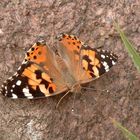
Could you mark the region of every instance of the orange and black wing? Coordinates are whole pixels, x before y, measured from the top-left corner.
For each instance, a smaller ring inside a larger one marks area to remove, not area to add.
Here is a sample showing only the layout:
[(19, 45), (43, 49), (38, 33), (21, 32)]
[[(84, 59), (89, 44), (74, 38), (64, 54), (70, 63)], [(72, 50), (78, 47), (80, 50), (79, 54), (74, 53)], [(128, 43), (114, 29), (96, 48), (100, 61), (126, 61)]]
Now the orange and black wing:
[(67, 90), (67, 88), (60, 73), (57, 69), (54, 64), (55, 59), (53, 54), (49, 49), (46, 44), (45, 44), (41, 42), (37, 42), (30, 48), (25, 57), (25, 59), (22, 64), (21, 67), (19, 67), (18, 71), (2, 85), (2, 87), (1, 91), (4, 96), (10, 97), (15, 99), (16, 98), (26, 98), (30, 99), (37, 98), (52, 96), (63, 92)]
[(80, 74), (84, 72), (81, 66), (80, 61), (80, 51), (83, 44), (83, 42), (79, 40), (76, 36), (72, 35), (70, 35), (63, 33), (64, 34), (60, 34), (57, 38), (58, 38), (58, 43), (59, 43), (57, 47), (58, 51), (65, 62), (69, 70), (69, 71), (73, 76), (76, 80), (77, 81), (81, 78), (80, 75)]
[(66, 63), (68, 66), (69, 70), (76, 80), (76, 81), (80, 81), (84, 83), (88, 82), (95, 79), (99, 77), (105, 73), (109, 71), (112, 66), (115, 65), (118, 59), (117, 55), (105, 50), (95, 49), (90, 47), (86, 45), (75, 36), (66, 34), (63, 33), (58, 36), (59, 42), (58, 50), (60, 54), (66, 62)]
[(87, 80), (85, 77), (85, 80), (90, 81), (88, 80), (93, 80), (100, 77), (102, 75), (110, 70), (110, 68), (116, 64), (118, 59), (117, 55), (116, 55), (111, 52), (106, 50), (96, 49), (90, 47), (86, 45), (83, 45), (81, 48), (80, 56), (81, 58), (81, 63), (84, 70), (86, 71), (87, 75)]

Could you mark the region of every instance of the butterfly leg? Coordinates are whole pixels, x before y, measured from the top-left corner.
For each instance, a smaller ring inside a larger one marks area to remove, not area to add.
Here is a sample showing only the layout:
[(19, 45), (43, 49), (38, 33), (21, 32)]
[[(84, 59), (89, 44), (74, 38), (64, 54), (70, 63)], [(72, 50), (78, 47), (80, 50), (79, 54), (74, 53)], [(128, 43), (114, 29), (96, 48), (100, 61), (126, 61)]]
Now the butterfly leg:
[(64, 96), (61, 97), (56, 106), (56, 110), (58, 108), (61, 102), (64, 98), (65, 97), (72, 91), (70, 90), (66, 92)]

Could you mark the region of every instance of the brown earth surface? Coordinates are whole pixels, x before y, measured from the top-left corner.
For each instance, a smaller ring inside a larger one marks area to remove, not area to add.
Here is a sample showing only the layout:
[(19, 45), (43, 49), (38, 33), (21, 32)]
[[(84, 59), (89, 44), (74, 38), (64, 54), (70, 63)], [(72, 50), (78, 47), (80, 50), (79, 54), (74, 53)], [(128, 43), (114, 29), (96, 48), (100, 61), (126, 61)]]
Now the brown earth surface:
[[(140, 50), (140, 0), (74, 0), (15, 0), (0, 0), (0, 42), (0, 84), (15, 72), (20, 65), (24, 57), (26, 51), (35, 41), (39, 36), (43, 36), (51, 47), (55, 45), (55, 35), (64, 32), (76, 35), (83, 41), (93, 47), (102, 47), (115, 53), (119, 56), (119, 61), (117, 65), (112, 68), (109, 72), (97, 80), (91, 82), (88, 86), (95, 87), (96, 91), (85, 91), (85, 93), (76, 95), (74, 108), (74, 112), (72, 112), (73, 97), (74, 94), (68, 95), (60, 104), (59, 109), (55, 109), (56, 104), (63, 95), (60, 95), (43, 99), (33, 100), (12, 100), (0, 95), (0, 140), (123, 140), (125, 139), (120, 131), (113, 126), (110, 120), (110, 117), (115, 119), (124, 125), (128, 129), (136, 134), (140, 137), (140, 76), (124, 48), (120, 39), (113, 25), (113, 19), (117, 20), (123, 30), (136, 47), (137, 50)], [(109, 92), (100, 92), (104, 89), (109, 90)]]

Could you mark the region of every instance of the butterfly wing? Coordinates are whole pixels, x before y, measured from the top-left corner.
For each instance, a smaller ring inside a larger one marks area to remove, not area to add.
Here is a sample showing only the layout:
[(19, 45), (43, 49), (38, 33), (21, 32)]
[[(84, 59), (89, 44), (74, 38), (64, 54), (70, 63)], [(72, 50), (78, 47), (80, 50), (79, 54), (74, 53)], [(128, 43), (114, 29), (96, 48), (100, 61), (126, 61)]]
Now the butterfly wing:
[(57, 47), (58, 51), (65, 62), (69, 70), (69, 71), (71, 74), (76, 80), (77, 82), (80, 78), (80, 73), (83, 73), (84, 72), (80, 64), (80, 50), (82, 46), (83, 42), (79, 40), (76, 36), (72, 35), (64, 34), (65, 33), (61, 34), (57, 37), (59, 41), (59, 43)]
[(110, 68), (116, 64), (118, 59), (117, 55), (116, 55), (109, 51), (99, 49), (95, 49), (90, 47), (86, 45), (83, 45), (81, 48), (80, 55), (81, 59), (81, 63), (83, 68), (86, 72), (86, 76), (87, 75), (83, 82), (85, 83), (87, 81), (93, 80), (98, 78), (102, 75), (110, 70)]
[(82, 42), (76, 37), (72, 35), (65, 34), (61, 34), (59, 37), (59, 45), (58, 49), (61, 55), (68, 65), (70, 72), (72, 72), (73, 76), (75, 77), (76, 81), (79, 81), (84, 82), (92, 80), (99, 77), (103, 74), (109, 71), (109, 70), (112, 66), (116, 64), (117, 60), (118, 59), (116, 55), (108, 51), (94, 49), (86, 45)]
[(36, 42), (27, 53), (23, 62), (21, 66), (15, 74), (5, 82), (2, 86), (2, 91), (1, 91), (5, 96), (13, 98), (26, 98), (30, 99), (35, 98), (39, 98), (43, 97), (52, 96), (63, 92), (67, 90), (67, 88), (59, 71), (54, 64), (55, 63), (55, 59), (53, 53), (47, 46), (47, 45), (41, 42)]
[(80, 81), (81, 83), (85, 83), (93, 80), (99, 77), (110, 70), (111, 67), (116, 64), (118, 57), (114, 54), (108, 51), (100, 50), (92, 48), (86, 45), (82, 42), (76, 37), (72, 35), (65, 34), (61, 34), (58, 38), (59, 38), (59, 45), (58, 49), (61, 55), (68, 65), (70, 72), (72, 72), (72, 75), (75, 77), (76, 81)]

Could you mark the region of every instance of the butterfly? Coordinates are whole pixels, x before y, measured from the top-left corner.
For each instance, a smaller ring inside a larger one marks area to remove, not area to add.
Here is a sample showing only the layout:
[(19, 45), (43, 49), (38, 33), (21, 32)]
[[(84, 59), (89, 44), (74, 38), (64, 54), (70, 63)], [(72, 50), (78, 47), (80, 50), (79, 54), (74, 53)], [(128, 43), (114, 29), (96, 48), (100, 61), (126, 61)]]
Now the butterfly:
[(63, 33), (57, 37), (58, 43), (56, 47), (57, 53), (51, 48), (47, 45), (45, 41), (41, 40), (35, 43), (27, 52), (21, 66), (20, 66), (15, 74), (4, 82), (1, 89), (1, 93), (5, 96), (12, 98), (12, 99), (21, 98), (33, 99), (38, 98), (47, 97), (70, 91), (71, 92), (79, 92), (83, 84), (88, 83), (98, 78), (105, 73), (109, 71), (112, 66), (115, 65), (118, 59), (117, 55), (105, 50), (100, 49), (96, 49), (86, 45), (75, 36), (74, 35), (70, 35)]

